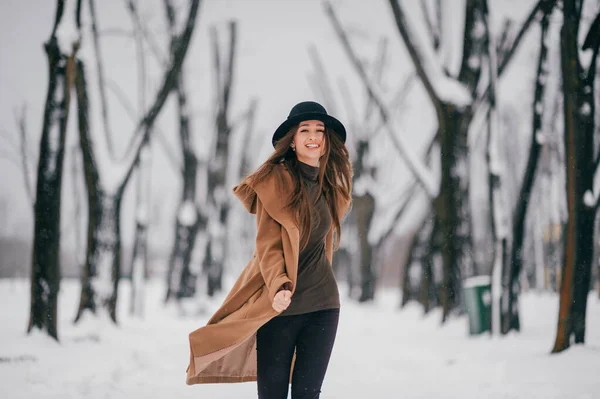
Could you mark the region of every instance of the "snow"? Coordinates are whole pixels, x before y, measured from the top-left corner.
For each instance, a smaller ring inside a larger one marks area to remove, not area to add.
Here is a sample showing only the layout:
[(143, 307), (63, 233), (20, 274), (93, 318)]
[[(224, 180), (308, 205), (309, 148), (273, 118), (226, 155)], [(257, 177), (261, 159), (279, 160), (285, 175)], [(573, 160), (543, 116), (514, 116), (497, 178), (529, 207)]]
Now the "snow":
[(408, 7), (409, 2), (404, 1), (405, 5), (399, 4), (407, 15), (404, 19), (406, 28), (421, 62), (426, 75), (431, 83), (436, 96), (446, 103), (450, 103), (460, 107), (464, 107), (472, 104), (472, 98), (468, 90), (465, 86), (455, 79), (446, 75), (442, 64), (438, 62), (438, 58), (433, 48), (429, 43), (425, 44), (426, 33), (424, 33), (425, 23), (414, 23), (414, 21), (424, 19), (410, 17), (418, 7)]
[(584, 102), (580, 110), (580, 113), (585, 116), (589, 116), (591, 113), (591, 107), (589, 102)]
[[(500, 338), (487, 335), (469, 338), (467, 317), (457, 317), (440, 327), (440, 313), (437, 309), (424, 317), (419, 308), (411, 305), (401, 311), (397, 308), (400, 292), (380, 290), (378, 297), (373, 304), (361, 305), (342, 298), (342, 313), (334, 350), (321, 395), (328, 398), (507, 398), (580, 399), (597, 397), (600, 337), (600, 301), (591, 295), (588, 303), (587, 342), (585, 346), (575, 346), (558, 355), (550, 355), (556, 329), (558, 298), (552, 294), (525, 294), (521, 302), (523, 332)], [(126, 300), (119, 303), (119, 326), (114, 326), (105, 319), (86, 317), (81, 324), (73, 325), (72, 319), (79, 290), (78, 280), (63, 280), (59, 299), (59, 344), (37, 331), (29, 336), (24, 333), (28, 315), (29, 287), (27, 280), (1, 280), (0, 285), (0, 300), (4, 305), (1, 313), (0, 376), (4, 397), (13, 399), (28, 398), (130, 398), (157, 397), (238, 399), (256, 397), (256, 383), (195, 385), (185, 385), (185, 372), (189, 357), (188, 334), (204, 324), (222, 298), (207, 302), (208, 312), (194, 317), (183, 317), (162, 304), (164, 283), (153, 279), (148, 286), (146, 319), (128, 317)], [(122, 282), (120, 298), (128, 298), (129, 284)]]
[(136, 221), (141, 225), (147, 225), (148, 221), (148, 211), (147, 206), (143, 205), (141, 205), (136, 211)]
[[(67, 0), (65, 3), (62, 17), (56, 32), (56, 36), (58, 45), (62, 54), (71, 54), (73, 51), (73, 45), (81, 39), (75, 21), (76, 9), (77, 1), (73, 0)], [(81, 12), (85, 12), (84, 8)]]
[(594, 207), (596, 203), (596, 196), (589, 190), (587, 190), (584, 194), (583, 201), (586, 206), (592, 208), (590, 207)]
[(476, 276), (468, 278), (466, 278), (463, 282), (463, 287), (466, 288), (471, 288), (491, 284), (491, 280), (490, 276), (480, 275), (482, 276)]
[(179, 209), (178, 218), (179, 223), (184, 226), (191, 226), (195, 224), (197, 220), (197, 212), (196, 205), (191, 201), (185, 201)]
[(535, 139), (537, 144), (540, 145), (544, 145), (546, 142), (546, 136), (543, 132), (539, 131), (535, 133)]

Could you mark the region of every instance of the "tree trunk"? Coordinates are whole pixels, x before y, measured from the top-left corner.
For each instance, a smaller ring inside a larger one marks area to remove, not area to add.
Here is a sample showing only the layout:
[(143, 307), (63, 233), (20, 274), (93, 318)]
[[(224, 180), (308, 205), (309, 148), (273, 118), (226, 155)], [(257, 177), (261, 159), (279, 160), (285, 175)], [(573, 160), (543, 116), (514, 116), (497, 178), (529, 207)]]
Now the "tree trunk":
[(174, 296), (178, 299), (195, 295), (196, 280), (197, 276), (191, 272), (190, 267), (191, 256), (195, 245), (197, 233), (200, 226), (205, 227), (205, 223), (200, 221), (200, 216), (196, 203), (197, 160), (191, 142), (188, 106), (182, 74), (178, 82), (177, 90), (179, 113), (179, 125), (180, 139), (183, 158), (183, 191), (177, 214), (174, 245), (169, 262), (169, 269), (167, 277), (168, 287), (166, 299), (167, 301)]
[(107, 310), (111, 319), (116, 322), (116, 308), (121, 257), (120, 216), (120, 207), (122, 196), (141, 151), (143, 143), (150, 139), (150, 134), (155, 121), (163, 107), (169, 94), (176, 85), (179, 74), (189, 46), (189, 42), (195, 27), (196, 18), (201, 0), (191, 0), (188, 17), (169, 65), (165, 72), (153, 103), (148, 109), (136, 126), (133, 142), (122, 162), (112, 165), (111, 171), (118, 176), (108, 176), (105, 181), (101, 180), (98, 160), (109, 158), (105, 153), (103, 157), (96, 157), (95, 152), (105, 150), (106, 148), (95, 149), (92, 142), (88, 116), (89, 105), (84, 65), (81, 61), (77, 63), (76, 86), (77, 90), (80, 142), (83, 156), (86, 186), (88, 195), (88, 243), (86, 265), (83, 272), (82, 291), (76, 321), (80, 320), (84, 311), (89, 308), (94, 314), (99, 307)]
[(358, 140), (356, 145), (357, 149), (356, 161), (354, 163), (354, 192), (353, 207), (352, 211), (355, 217), (357, 233), (359, 243), (360, 275), (360, 284), (361, 290), (359, 302), (366, 302), (374, 299), (376, 284), (376, 277), (373, 267), (373, 249), (368, 240), (369, 231), (375, 208), (375, 201), (366, 184), (362, 184), (360, 180), (368, 179), (370, 172), (366, 167), (365, 158), (369, 150), (369, 145), (368, 141)]
[(213, 32), (213, 44), (215, 52), (215, 65), (218, 105), (216, 115), (216, 146), (209, 170), (208, 181), (208, 187), (211, 216), (208, 226), (210, 236), (203, 265), (207, 275), (207, 292), (210, 297), (222, 289), (222, 278), (227, 252), (228, 236), (227, 231), (229, 211), (229, 205), (226, 193), (228, 189), (226, 188), (229, 159), (229, 141), (231, 130), (228, 117), (233, 76), (237, 36), (236, 22), (232, 20), (229, 24), (229, 31), (230, 37), (227, 62), (221, 71), (218, 40), (216, 28)]
[(58, 1), (55, 23), (50, 38), (45, 44), (45, 51), (48, 59), (49, 79), (43, 118), (42, 133), (40, 144), (34, 212), (34, 235), (32, 253), (30, 316), (27, 331), (30, 332), (35, 328), (46, 331), (49, 335), (58, 341), (57, 320), (57, 299), (60, 282), (60, 233), (62, 176), (66, 133), (70, 102), (70, 90), (73, 84), (74, 70), (73, 55), (69, 56), (61, 52), (55, 33), (62, 19), (64, 6), (64, 1)]
[(523, 248), (525, 236), (525, 226), (527, 211), (534, 185), (537, 167), (541, 152), (543, 141), (542, 118), (545, 88), (549, 69), (548, 62), (548, 34), (549, 18), (553, 8), (553, 3), (548, 3), (549, 8), (544, 9), (541, 24), (540, 51), (537, 68), (535, 92), (533, 104), (533, 120), (532, 137), (526, 169), (521, 186), (516, 207), (513, 215), (512, 232), (513, 241), (511, 247), (510, 262), (504, 265), (501, 302), (501, 333), (506, 334), (512, 330), (520, 331), (518, 296), (520, 289), (520, 277), (523, 266)]
[(147, 266), (148, 258), (147, 237), (150, 207), (150, 200), (151, 192), (150, 188), (151, 180), (151, 150), (150, 143), (147, 139), (142, 147), (138, 161), (137, 167), (138, 173), (137, 199), (135, 220), (136, 218), (135, 239), (133, 253), (131, 263), (131, 291), (130, 314), (141, 317), (144, 313), (145, 283), (148, 276), (148, 270)]
[(361, 290), (359, 302), (369, 301), (374, 299), (376, 286), (376, 274), (373, 266), (373, 254), (372, 247), (368, 241), (368, 234), (373, 216), (375, 207), (375, 201), (372, 195), (368, 192), (361, 196), (355, 196), (353, 200), (353, 207), (355, 211), (360, 249)]
[(437, 251), (438, 220), (434, 215), (434, 220), (430, 222), (432, 225), (429, 233), (427, 247), (422, 257), (421, 262), (422, 274), (419, 292), (419, 301), (423, 306), (425, 314), (438, 305), (439, 301), (435, 279), (434, 268), (435, 255)]
[(441, 163), (441, 192), (436, 204), (436, 211), (439, 217), (441, 238), (442, 243), (441, 247), (444, 269), (440, 300), (443, 308), (442, 322), (446, 320), (452, 311), (460, 305), (461, 275), (465, 277), (473, 275), (475, 271), (472, 263), (470, 233), (470, 209), (469, 204), (466, 135), (470, 114), (460, 111), (448, 104), (443, 104), (443, 118), (440, 125)]
[(566, 233), (565, 259), (562, 274), (558, 327), (553, 353), (561, 352), (569, 347), (573, 335), (575, 343), (583, 343), (585, 339), (585, 320), (590, 281), (593, 246), (593, 227), (595, 208), (585, 198), (592, 192), (594, 169), (593, 147), (594, 112), (593, 87), (596, 58), (593, 58), (587, 78), (581, 79), (585, 75), (578, 56), (578, 37), (579, 17), (576, 0), (563, 0), (564, 19), (561, 34), (561, 58), (563, 81), (565, 140), (568, 217)]

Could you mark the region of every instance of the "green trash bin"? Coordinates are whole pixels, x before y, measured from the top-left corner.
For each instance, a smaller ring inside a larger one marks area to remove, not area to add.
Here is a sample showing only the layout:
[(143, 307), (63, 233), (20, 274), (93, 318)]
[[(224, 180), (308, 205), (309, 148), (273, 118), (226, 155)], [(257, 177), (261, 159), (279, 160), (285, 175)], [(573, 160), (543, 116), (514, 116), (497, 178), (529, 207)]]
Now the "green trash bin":
[(468, 278), (463, 281), (463, 299), (465, 308), (468, 315), (469, 325), (469, 335), (477, 335), (487, 331), (491, 331), (491, 306), (492, 302), (491, 287), (491, 280), (489, 276), (477, 276)]

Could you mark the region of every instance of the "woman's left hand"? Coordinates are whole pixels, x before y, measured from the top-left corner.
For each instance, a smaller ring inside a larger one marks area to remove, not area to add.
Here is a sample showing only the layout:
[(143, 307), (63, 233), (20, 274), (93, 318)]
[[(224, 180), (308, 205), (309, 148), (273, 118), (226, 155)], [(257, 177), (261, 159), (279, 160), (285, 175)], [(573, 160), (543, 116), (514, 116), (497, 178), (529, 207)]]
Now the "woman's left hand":
[(275, 295), (272, 306), (274, 310), (278, 312), (282, 312), (288, 308), (291, 302), (291, 295), (292, 295), (291, 291), (287, 290), (281, 290)]

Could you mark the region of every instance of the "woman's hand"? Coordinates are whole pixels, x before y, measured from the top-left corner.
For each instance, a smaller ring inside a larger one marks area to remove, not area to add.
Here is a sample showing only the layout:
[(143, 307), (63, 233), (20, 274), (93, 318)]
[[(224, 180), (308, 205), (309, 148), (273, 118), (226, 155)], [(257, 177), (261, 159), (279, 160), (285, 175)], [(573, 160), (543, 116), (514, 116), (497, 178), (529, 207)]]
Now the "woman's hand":
[(285, 290), (285, 289), (280, 291), (275, 295), (272, 306), (274, 310), (278, 312), (282, 312), (287, 309), (291, 302), (291, 296), (292, 294), (290, 290)]

